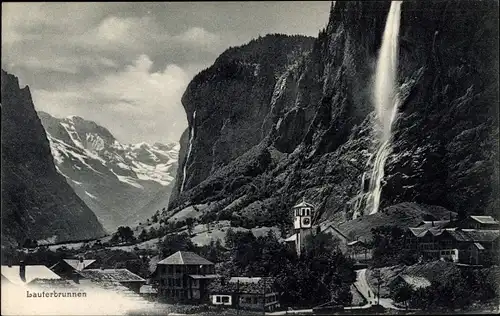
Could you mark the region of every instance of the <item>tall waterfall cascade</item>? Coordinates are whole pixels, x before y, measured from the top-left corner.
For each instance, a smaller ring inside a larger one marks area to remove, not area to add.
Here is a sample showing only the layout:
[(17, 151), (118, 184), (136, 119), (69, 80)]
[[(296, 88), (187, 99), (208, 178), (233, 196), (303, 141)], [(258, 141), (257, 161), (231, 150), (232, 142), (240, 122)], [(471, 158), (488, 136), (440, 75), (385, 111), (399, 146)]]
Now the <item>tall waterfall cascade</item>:
[(182, 182), (180, 187), (180, 191), (181, 193), (184, 189), (186, 179), (188, 162), (191, 154), (193, 141), (195, 134), (195, 127), (196, 111), (193, 112), (192, 121), (192, 126), (190, 131), (190, 135), (189, 142), (188, 150), (185, 161), (184, 160), (183, 173)]
[[(401, 9), (402, 1), (393, 1), (387, 18), (382, 41), (382, 45), (378, 57), (376, 68), (373, 96), (373, 102), (376, 115), (374, 125), (374, 129), (376, 140), (376, 148), (367, 163), (368, 168), (372, 162), (373, 164), (370, 174), (370, 181), (368, 191), (361, 196), (365, 199), (364, 214), (375, 214), (379, 210), (384, 174), (385, 163), (392, 150), (392, 128), (397, 116), (398, 107), (400, 102), (397, 89), (397, 75), (399, 48), (399, 36)], [(355, 218), (359, 216), (361, 211), (356, 209), (353, 216)], [(366, 172), (362, 176), (362, 188), (363, 190), (365, 180)]]

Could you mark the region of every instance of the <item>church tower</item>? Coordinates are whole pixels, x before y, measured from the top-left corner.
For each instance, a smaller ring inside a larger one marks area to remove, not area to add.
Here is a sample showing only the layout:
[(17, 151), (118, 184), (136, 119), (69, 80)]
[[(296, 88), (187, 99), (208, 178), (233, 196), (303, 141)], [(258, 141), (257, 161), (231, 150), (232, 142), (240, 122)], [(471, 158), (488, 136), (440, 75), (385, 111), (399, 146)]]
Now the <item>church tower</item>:
[(305, 247), (305, 243), (306, 237), (310, 235), (312, 230), (312, 218), (314, 210), (314, 206), (311, 204), (304, 201), (294, 206), (292, 210), (293, 212), (294, 225), (295, 237), (295, 246), (298, 257), (302, 252), (303, 248)]

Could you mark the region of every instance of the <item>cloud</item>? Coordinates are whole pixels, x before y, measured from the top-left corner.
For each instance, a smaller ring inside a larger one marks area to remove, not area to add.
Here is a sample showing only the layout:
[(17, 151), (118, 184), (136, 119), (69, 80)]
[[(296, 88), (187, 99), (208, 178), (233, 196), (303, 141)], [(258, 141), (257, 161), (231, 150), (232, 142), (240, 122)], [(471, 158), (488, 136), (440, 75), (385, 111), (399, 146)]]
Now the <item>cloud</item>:
[(21, 82), (30, 85), (37, 108), (57, 116), (79, 115), (97, 122), (108, 128), (123, 141), (134, 142), (169, 139), (178, 140), (187, 123), (185, 113), (180, 102), (181, 95), (190, 78), (213, 63), (220, 53), (229, 47), (243, 44), (260, 35), (278, 32), (316, 35), (318, 30), (326, 23), (330, 4), (326, 2), (229, 2), (225, 3), (203, 2), (154, 2), (134, 3), (130, 2), (58, 3), (12, 3), (2, 3), (2, 68), (19, 76)]
[(222, 43), (221, 38), (219, 35), (209, 32), (203, 28), (199, 27), (192, 27), (184, 32), (173, 37), (174, 40), (186, 44), (204, 49), (208, 51), (215, 51), (219, 50)]
[(162, 42), (169, 38), (167, 33), (160, 30), (153, 18), (147, 16), (139, 17), (124, 17), (108, 16), (97, 25), (86, 32), (72, 37), (70, 41), (74, 45), (86, 48), (89, 46), (95, 49), (107, 51), (111, 50), (115, 52), (125, 49), (128, 51), (136, 52), (142, 50), (155, 40)]
[(142, 54), (130, 65), (123, 70), (106, 76), (102, 79), (82, 86), (66, 87), (65, 92), (38, 90), (34, 92), (34, 97), (36, 108), (60, 117), (72, 115), (79, 115), (97, 122), (108, 128), (120, 139), (133, 142), (147, 141), (154, 142), (178, 141), (179, 136), (187, 124), (184, 111), (180, 102), (181, 97), (190, 79), (187, 73), (179, 66), (172, 64), (167, 65), (163, 71), (155, 72), (150, 72), (153, 62), (147, 55)]

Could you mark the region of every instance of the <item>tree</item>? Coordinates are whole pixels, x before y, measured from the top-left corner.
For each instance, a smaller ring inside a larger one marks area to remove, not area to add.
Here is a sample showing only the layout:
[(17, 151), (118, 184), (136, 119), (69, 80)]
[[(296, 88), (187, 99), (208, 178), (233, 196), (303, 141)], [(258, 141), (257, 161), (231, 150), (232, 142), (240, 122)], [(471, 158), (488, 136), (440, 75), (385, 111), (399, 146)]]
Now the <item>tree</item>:
[(34, 240), (27, 238), (23, 244), (23, 248), (35, 248), (39, 245), (38, 244), (37, 240), (33, 239)]
[(120, 239), (117, 233), (113, 234), (109, 242), (111, 243), (109, 244), (115, 244), (119, 242), (120, 240)]
[(135, 241), (134, 233), (133, 233), (132, 229), (128, 226), (120, 226), (117, 231), (116, 234), (121, 241), (126, 242), (131, 242)]
[(400, 285), (397, 286), (393, 289), (391, 289), (391, 296), (394, 300), (396, 302), (400, 303), (404, 303), (405, 307), (408, 308), (410, 299), (411, 299), (414, 294), (414, 290), (412, 286), (404, 282)]
[(194, 227), (194, 222), (195, 222), (193, 218), (189, 217), (190, 218), (186, 218), (185, 223), (186, 223), (189, 236), (192, 236)]
[(402, 229), (396, 226), (385, 225), (380, 227), (374, 228), (372, 230), (374, 250), (373, 251), (373, 263), (375, 267), (378, 267), (394, 265), (402, 263), (409, 265), (413, 264), (417, 262), (417, 258), (415, 253), (412, 253), (404, 249), (404, 233)]
[(159, 218), (159, 212), (157, 209), (156, 213), (152, 216), (152, 221), (153, 223), (157, 223)]
[(339, 240), (330, 233), (325, 233), (321, 232), (314, 235), (313, 234), (306, 236), (305, 241), (305, 254), (310, 257), (320, 256), (325, 253), (339, 251)]
[(149, 236), (150, 238), (154, 238), (158, 236), (158, 231), (154, 228), (156, 227), (151, 227), (149, 231)]
[(225, 243), (226, 247), (231, 248), (233, 248), (234, 244), (235, 237), (235, 233), (233, 229), (231, 228), (229, 228), (226, 233), (224, 241), (225, 241)]
[(489, 276), (483, 270), (461, 269), (461, 270), (446, 276), (443, 282), (431, 282), (431, 286), (418, 289), (412, 292), (409, 302), (410, 306), (421, 309), (434, 311), (445, 310), (455, 310), (457, 309), (464, 310), (471, 306), (474, 302), (490, 302), (498, 297), (498, 288), (495, 277)]
[(217, 263), (224, 261), (225, 257), (225, 253), (226, 249), (222, 246), (222, 243), (220, 239), (215, 240), (217, 241), (212, 240), (209, 245), (205, 245), (201, 247), (200, 246), (199, 252), (201, 256), (212, 262)]
[(145, 229), (143, 229), (138, 237), (138, 238), (140, 241), (144, 241), (148, 239), (149, 237), (149, 236)]
[(196, 246), (192, 242), (187, 234), (183, 233), (181, 234), (173, 234), (165, 236), (164, 240), (160, 243), (160, 250), (163, 257), (169, 256), (178, 251), (197, 251)]

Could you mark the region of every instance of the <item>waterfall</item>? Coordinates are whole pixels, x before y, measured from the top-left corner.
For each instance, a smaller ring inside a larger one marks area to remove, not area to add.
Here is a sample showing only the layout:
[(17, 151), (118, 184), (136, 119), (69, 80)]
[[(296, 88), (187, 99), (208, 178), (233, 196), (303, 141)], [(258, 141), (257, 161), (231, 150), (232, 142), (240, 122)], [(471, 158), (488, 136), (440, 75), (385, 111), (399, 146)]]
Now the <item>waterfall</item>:
[(195, 125), (196, 111), (193, 112), (192, 121), (192, 126), (190, 132), (189, 146), (186, 158), (184, 162), (183, 171), (183, 178), (180, 189), (181, 193), (184, 189), (186, 177), (187, 169), (188, 162), (191, 154), (192, 149), (192, 145), (195, 134)]
[(375, 152), (375, 156), (371, 173), (369, 190), (367, 195), (366, 208), (365, 213), (373, 214), (377, 213), (379, 208), (383, 183), (385, 162), (392, 150), (391, 142), (392, 140), (392, 127), (396, 118), (399, 104), (399, 97), (397, 91), (397, 78), (398, 56), (399, 52), (398, 45), (398, 40), (400, 25), (400, 17), (402, 1), (393, 1), (388, 15), (383, 35), (382, 44), (377, 61), (373, 99), (376, 113), (375, 126), (374, 126), (377, 137), (378, 148)]

